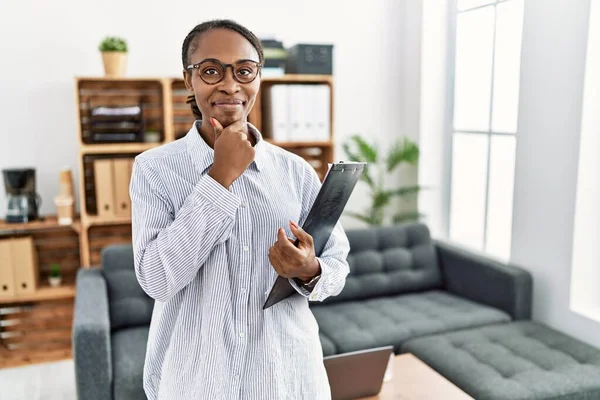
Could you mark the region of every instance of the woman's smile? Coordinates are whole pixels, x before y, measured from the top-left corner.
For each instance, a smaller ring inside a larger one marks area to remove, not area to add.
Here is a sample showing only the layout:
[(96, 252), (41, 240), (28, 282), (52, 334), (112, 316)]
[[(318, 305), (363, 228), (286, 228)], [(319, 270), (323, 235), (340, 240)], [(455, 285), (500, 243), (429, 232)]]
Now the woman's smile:
[(239, 99), (222, 99), (224, 100), (219, 100), (212, 103), (212, 106), (225, 111), (233, 111), (242, 110), (245, 106), (245, 102)]

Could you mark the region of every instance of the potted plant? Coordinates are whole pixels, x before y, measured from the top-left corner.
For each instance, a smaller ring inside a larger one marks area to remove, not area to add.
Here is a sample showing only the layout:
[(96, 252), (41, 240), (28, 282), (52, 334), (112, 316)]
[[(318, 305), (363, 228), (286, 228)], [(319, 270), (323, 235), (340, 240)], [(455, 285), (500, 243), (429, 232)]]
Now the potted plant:
[[(393, 188), (388, 188), (385, 181), (387, 176), (404, 164), (413, 166), (417, 165), (419, 157), (419, 149), (416, 143), (407, 138), (403, 138), (397, 141), (387, 149), (387, 154), (381, 154), (376, 145), (369, 143), (359, 135), (352, 135), (343, 145), (343, 149), (350, 161), (366, 162), (367, 165), (360, 179), (368, 186), (370, 201), (370, 206), (362, 213), (346, 212), (346, 214), (363, 222), (370, 226), (379, 226), (386, 225), (385, 209), (390, 206), (393, 198), (404, 198), (415, 196), (423, 187), (417, 185)], [(420, 220), (423, 216), (416, 210), (404, 210), (396, 213), (390, 217), (392, 224), (400, 224), (404, 222)]]
[(50, 269), (49, 282), (52, 287), (56, 287), (60, 286), (62, 280), (61, 273), (61, 269), (59, 264), (51, 264)]
[(108, 77), (122, 77), (125, 73), (126, 66), (128, 47), (127, 43), (123, 38), (107, 36), (102, 41), (99, 46), (99, 49), (102, 55), (105, 74)]

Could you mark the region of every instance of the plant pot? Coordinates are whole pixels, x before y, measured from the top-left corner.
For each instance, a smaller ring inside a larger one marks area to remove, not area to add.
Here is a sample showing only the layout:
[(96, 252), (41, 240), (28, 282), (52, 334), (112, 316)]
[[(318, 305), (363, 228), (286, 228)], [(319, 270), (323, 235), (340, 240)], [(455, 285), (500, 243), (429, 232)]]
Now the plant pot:
[(49, 282), (52, 287), (57, 287), (61, 285), (62, 278), (60, 276), (58, 277), (50, 277), (48, 278)]
[(102, 52), (103, 63), (104, 65), (105, 76), (110, 77), (121, 77), (125, 75), (127, 57), (127, 53), (123, 52), (109, 51), (111, 52)]

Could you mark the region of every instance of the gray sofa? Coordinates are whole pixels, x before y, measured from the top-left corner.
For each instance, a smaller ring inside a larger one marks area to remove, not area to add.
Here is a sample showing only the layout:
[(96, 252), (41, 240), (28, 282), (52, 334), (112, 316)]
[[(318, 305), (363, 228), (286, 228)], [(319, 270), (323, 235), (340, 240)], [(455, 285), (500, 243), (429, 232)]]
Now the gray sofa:
[(73, 354), (75, 369), (77, 395), (79, 400), (134, 400), (146, 398), (142, 385), (143, 368), (150, 321), (154, 302), (140, 287), (135, 276), (132, 249), (131, 245), (112, 245), (102, 251), (102, 268), (80, 269), (77, 274), (76, 293), (73, 328)]
[(406, 224), (402, 226), (347, 231), (352, 248), (348, 258), (351, 272), (342, 293), (319, 304), (314, 303), (312, 309), (319, 325), (325, 355), (333, 354), (392, 344), (398, 354), (404, 342), (416, 337), (461, 329), (530, 318), (531, 308), (532, 282), (530, 274), (521, 269), (496, 262), (432, 240), (428, 228), (422, 224)]
[[(321, 303), (311, 303), (311, 308), (319, 324), (323, 353), (327, 355), (392, 344), (397, 353), (410, 351), (476, 398), (484, 400), (533, 399), (596, 399), (594, 390), (600, 390), (600, 378), (595, 387), (591, 382), (600, 363), (600, 351), (530, 321), (532, 288), (531, 276), (522, 269), (494, 261), (432, 240), (426, 226), (418, 223), (386, 228), (351, 230), (347, 232), (351, 246), (349, 261), (351, 272), (342, 293)], [(153, 301), (141, 290), (135, 278), (131, 246), (120, 245), (107, 247), (102, 253), (102, 269), (83, 269), (78, 272), (73, 334), (74, 356), (79, 399), (144, 399), (142, 380), (144, 356)], [(538, 391), (535, 382), (540, 377), (554, 384)], [(560, 393), (572, 397), (553, 397), (554, 393)], [(576, 374), (586, 379), (575, 380)]]
[(442, 374), (476, 399), (487, 400), (596, 400), (600, 399), (600, 351), (543, 325), (530, 321), (519, 321), (507, 324), (493, 325), (415, 339), (408, 342), (403, 346), (402, 351), (412, 353)]

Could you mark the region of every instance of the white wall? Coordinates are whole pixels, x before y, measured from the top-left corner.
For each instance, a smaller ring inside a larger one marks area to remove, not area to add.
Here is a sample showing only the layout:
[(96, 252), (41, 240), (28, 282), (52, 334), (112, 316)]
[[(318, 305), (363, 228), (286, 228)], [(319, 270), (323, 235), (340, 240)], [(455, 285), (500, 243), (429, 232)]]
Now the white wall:
[(600, 2), (591, 2), (585, 80), (579, 160), (576, 203), (571, 280), (571, 306), (573, 310), (600, 322), (600, 248), (600, 96)]
[[(103, 1), (59, 0), (49, 2), (41, 0), (21, 0), (12, 2), (0, 12), (0, 122), (0, 168), (30, 166), (37, 167), (38, 191), (43, 198), (42, 213), (54, 213), (52, 200), (58, 189), (58, 170), (66, 164), (77, 172), (77, 146), (74, 95), (74, 76), (99, 76), (103, 74), (101, 58), (96, 46), (106, 34), (125, 36), (130, 46), (128, 76), (181, 76), (181, 44), (188, 31), (196, 24), (204, 20), (219, 17), (233, 18), (259, 34), (276, 33), (288, 46), (297, 42), (334, 43), (336, 158), (343, 158), (341, 143), (345, 136), (355, 133), (370, 135), (384, 145), (400, 133), (417, 139), (416, 125), (405, 114), (414, 112), (410, 102), (415, 85), (411, 74), (418, 74), (418, 58), (406, 61), (405, 57), (418, 52), (418, 40), (415, 47), (406, 39), (419, 30), (420, 18), (415, 21), (407, 14), (418, 8), (419, 0), (380, 0), (369, 3), (349, 2), (345, 3), (308, 0), (303, 2), (275, 0), (204, 2), (181, 0), (168, 2), (163, 0), (134, 1), (110, 0)], [(359, 206), (360, 189), (349, 203), (349, 209)], [(4, 214), (5, 200), (3, 186), (0, 192), (0, 213)], [(356, 225), (354, 221), (346, 220), (346, 226)]]
[(577, 173), (581, 124), (584, 74), (590, 0), (527, 0), (525, 4), (523, 38), (518, 137), (516, 157), (512, 246), (512, 261), (530, 270), (534, 279), (534, 318), (590, 343), (600, 346), (600, 325), (572, 312), (569, 307), (569, 296)]
[(431, 0), (423, 0), (421, 52), (420, 111), (420, 121), (419, 140), (422, 151), (420, 159), (418, 176), (419, 184), (428, 188), (420, 193), (418, 204), (420, 211), (426, 215), (425, 220), (429, 227), (432, 235), (439, 238), (448, 236), (447, 215), (449, 207), (449, 189), (450, 183), (449, 158), (450, 152), (445, 150), (451, 146), (451, 136), (446, 131), (448, 125), (449, 103), (448, 98), (449, 88), (448, 59), (449, 51), (448, 47), (453, 41), (448, 38), (450, 17), (449, 1)]

